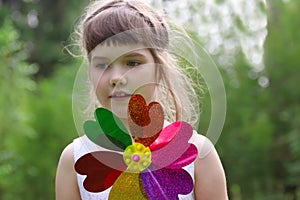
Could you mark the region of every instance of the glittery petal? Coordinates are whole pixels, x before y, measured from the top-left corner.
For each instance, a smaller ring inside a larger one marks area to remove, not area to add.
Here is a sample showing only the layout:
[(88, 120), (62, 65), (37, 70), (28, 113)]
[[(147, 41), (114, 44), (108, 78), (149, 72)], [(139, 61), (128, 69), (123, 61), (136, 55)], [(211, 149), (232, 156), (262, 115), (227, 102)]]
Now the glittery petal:
[(88, 138), (96, 144), (107, 149), (121, 151), (123, 150), (132, 143), (132, 142), (131, 138), (121, 120), (110, 111), (106, 109), (102, 108), (97, 108), (95, 112), (95, 118), (97, 119), (98, 123), (94, 121), (86, 121), (84, 125), (84, 130)]
[(164, 146), (168, 143), (175, 137), (177, 133), (180, 129), (182, 122), (178, 121), (179, 122), (175, 122), (169, 125), (162, 130), (159, 136), (150, 146), (151, 150), (153, 151), (158, 149)]
[(179, 169), (190, 164), (191, 163), (195, 160), (198, 154), (198, 151), (195, 145), (191, 144), (185, 152), (175, 161), (165, 168)]
[(129, 113), (128, 113), (132, 121), (137, 125), (142, 127), (147, 125), (150, 123), (150, 119), (148, 113), (148, 107), (144, 98), (140, 95), (135, 95), (131, 97), (128, 107)]
[(174, 162), (181, 157), (191, 144), (188, 143), (188, 141), (192, 135), (192, 128), (188, 123), (184, 122), (175, 122), (175, 124), (179, 125), (179, 129), (176, 129), (176, 134), (170, 141), (166, 136), (166, 142), (164, 141), (163, 140), (164, 146), (156, 150), (153, 150), (153, 146), (151, 144), (150, 148), (152, 152), (152, 163), (160, 168), (168, 166)]
[(146, 191), (150, 199), (151, 200), (167, 200), (171, 199), (174, 200), (179, 199), (177, 194), (183, 194), (183, 195), (187, 194), (191, 192), (193, 188), (193, 181), (190, 175), (183, 169), (169, 169), (164, 168), (154, 171), (149, 171), (142, 173), (142, 181), (144, 185)]
[(130, 131), (135, 141), (141, 143), (145, 146), (149, 146), (158, 136), (163, 127), (164, 121), (163, 109), (160, 104), (156, 102), (152, 102), (147, 106), (144, 98), (140, 95), (135, 95), (130, 99), (129, 106), (128, 119)]
[(142, 184), (141, 178), (141, 174), (139, 173), (135, 173), (123, 172), (118, 178), (115, 182), (110, 192), (109, 196), (109, 200), (124, 200), (128, 199), (133, 200), (148, 200), (148, 198), (145, 190)]
[(84, 181), (83, 185), (85, 189), (91, 192), (99, 192), (103, 191), (112, 186), (115, 181), (122, 172), (122, 171), (126, 170), (126, 166), (123, 160), (122, 155), (112, 152), (97, 151), (97, 152), (88, 153), (81, 157), (77, 160), (74, 167), (77, 173), (83, 175), (87, 175)]

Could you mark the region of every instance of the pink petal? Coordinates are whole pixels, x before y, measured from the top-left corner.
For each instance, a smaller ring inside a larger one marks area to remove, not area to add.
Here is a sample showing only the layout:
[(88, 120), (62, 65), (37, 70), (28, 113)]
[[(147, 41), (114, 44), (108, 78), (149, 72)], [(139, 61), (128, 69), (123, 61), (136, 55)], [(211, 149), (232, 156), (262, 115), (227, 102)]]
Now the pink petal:
[(178, 169), (179, 169), (188, 165), (193, 162), (196, 158), (198, 154), (198, 151), (195, 145), (191, 144), (186, 151), (182, 154), (180, 158), (179, 158), (168, 166), (165, 168)]
[(157, 150), (158, 149), (164, 146), (172, 140), (180, 129), (182, 122), (178, 121), (179, 122), (175, 122), (169, 125), (162, 130), (159, 136), (150, 146), (151, 151)]
[[(188, 141), (192, 135), (193, 130), (192, 129), (192, 128), (188, 123), (184, 122), (176, 122), (169, 126), (172, 126), (166, 128), (167, 130), (166, 132), (162, 131), (163, 135), (163, 137), (159, 140), (162, 142), (155, 143), (155, 145), (151, 145), (150, 148), (152, 152), (152, 161), (154, 168), (160, 168), (165, 167), (170, 165), (178, 159), (187, 151), (191, 144), (188, 143)], [(169, 138), (168, 136), (168, 132), (170, 136)], [(163, 146), (160, 144), (164, 144)], [(171, 128), (174, 127), (176, 128)], [(174, 130), (173, 132), (171, 131)]]

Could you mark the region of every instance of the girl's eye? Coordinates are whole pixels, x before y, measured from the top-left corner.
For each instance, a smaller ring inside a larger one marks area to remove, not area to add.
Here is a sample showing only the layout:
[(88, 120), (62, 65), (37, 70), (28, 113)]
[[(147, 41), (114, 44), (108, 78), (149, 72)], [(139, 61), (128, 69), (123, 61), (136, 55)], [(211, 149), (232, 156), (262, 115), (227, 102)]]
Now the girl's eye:
[(140, 62), (136, 61), (131, 61), (127, 62), (127, 65), (133, 67), (135, 67), (141, 64)]
[(98, 63), (100, 64), (96, 64), (96, 67), (102, 69), (106, 68), (107, 64), (103, 63)]

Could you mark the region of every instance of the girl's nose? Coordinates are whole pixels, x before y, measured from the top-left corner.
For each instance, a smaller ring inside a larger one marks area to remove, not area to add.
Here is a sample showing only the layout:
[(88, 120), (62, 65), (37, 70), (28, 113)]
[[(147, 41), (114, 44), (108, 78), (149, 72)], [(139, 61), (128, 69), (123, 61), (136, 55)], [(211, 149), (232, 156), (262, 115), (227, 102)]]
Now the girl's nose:
[(113, 88), (114, 87), (121, 85), (125, 85), (127, 84), (127, 80), (125, 72), (122, 70), (122, 66), (116, 65), (115, 66), (111, 66), (111, 71), (110, 84)]

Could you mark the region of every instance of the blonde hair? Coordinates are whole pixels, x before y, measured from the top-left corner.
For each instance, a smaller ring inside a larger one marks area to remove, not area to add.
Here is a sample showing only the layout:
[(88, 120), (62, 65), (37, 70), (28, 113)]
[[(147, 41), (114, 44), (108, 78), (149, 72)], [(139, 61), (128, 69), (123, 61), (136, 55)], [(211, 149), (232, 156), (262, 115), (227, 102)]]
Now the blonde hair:
[[(188, 71), (196, 72), (197, 70), (185, 62), (184, 66), (180, 65), (179, 58), (180, 55), (172, 55), (168, 50), (171, 42), (169, 38), (169, 33), (171, 29), (165, 20), (164, 14), (157, 12), (150, 6), (139, 0), (110, 0), (104, 1), (96, 0), (88, 6), (77, 28), (76, 32), (78, 45), (81, 47), (81, 52), (84, 56), (87, 62), (89, 62), (89, 53), (99, 44), (103, 42), (108, 42), (113, 44), (143, 43), (148, 47), (158, 67), (158, 71), (159, 81), (158, 86), (157, 101), (161, 103), (164, 109), (166, 120), (172, 122), (182, 120), (191, 123), (195, 128), (199, 122), (200, 111), (199, 107), (200, 99), (199, 94), (202, 90), (197, 79), (195, 80)], [(112, 37), (121, 33), (126, 33), (126, 39), (123, 37)], [(92, 93), (95, 100), (96, 99), (93, 91)], [(183, 31), (181, 31), (186, 36), (188, 35)], [(127, 34), (128, 31), (132, 31)]]

